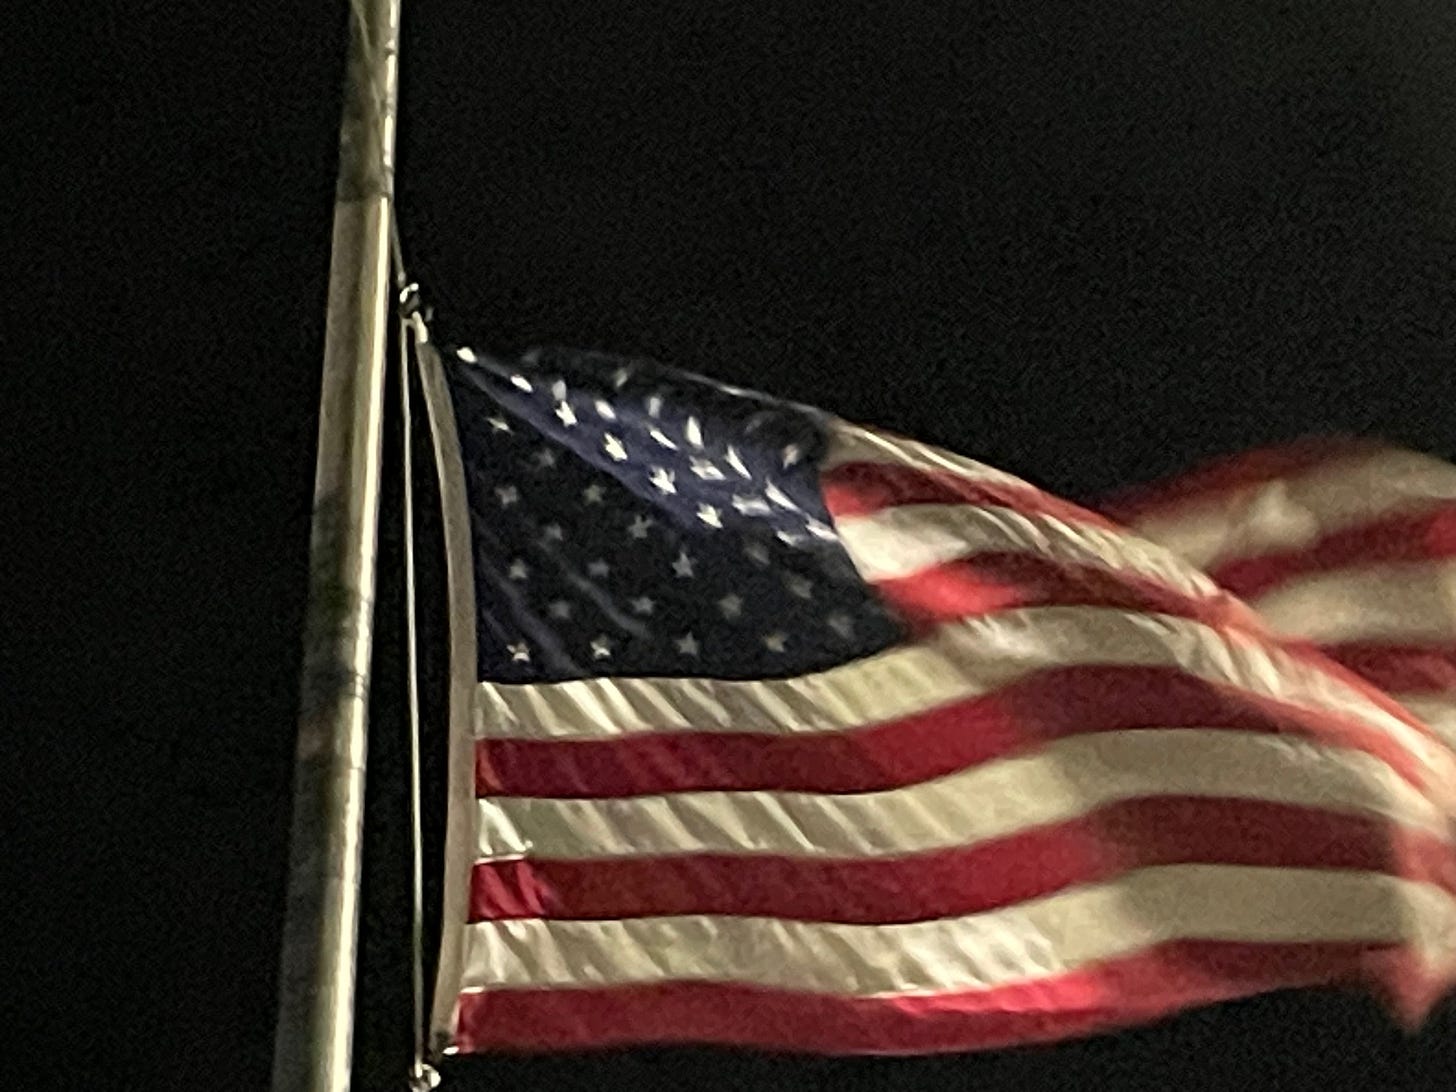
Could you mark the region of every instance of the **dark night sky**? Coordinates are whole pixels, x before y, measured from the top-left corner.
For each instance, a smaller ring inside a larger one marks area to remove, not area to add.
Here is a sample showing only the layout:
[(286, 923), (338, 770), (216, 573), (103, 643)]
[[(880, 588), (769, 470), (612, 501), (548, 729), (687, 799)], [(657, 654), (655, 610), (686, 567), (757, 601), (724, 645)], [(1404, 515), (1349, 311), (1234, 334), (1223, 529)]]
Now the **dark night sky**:
[[(1239, 447), (1327, 429), (1377, 433), (1448, 457), (1456, 455), (1456, 10), (1438, 0), (1176, 0), (1170, 3), (740, 3), (406, 0), (400, 202), (407, 255), (450, 332), (503, 351), (540, 341), (650, 355), (951, 446), (1079, 499)], [(19, 1089), (263, 1089), (269, 1067), (345, 4), (189, 2), (33, 6), (7, 29), (9, 217), (25, 239), (6, 258), (26, 282), (5, 325), (6, 370), (23, 408), (8, 431), (11, 573), (2, 683), (15, 819), (4, 855), (24, 904), (5, 1002)], [(720, 1089), (1446, 1089), (1456, 1085), (1456, 1008), (1408, 1040), (1361, 998), (1309, 993), (1263, 998), (1084, 1043), (971, 1057), (844, 1061), (680, 1051), (456, 1064), (447, 1089)], [(387, 497), (357, 1089), (398, 1089), (406, 1042), (397, 495)], [(427, 682), (440, 679), (437, 578), (426, 572)]]

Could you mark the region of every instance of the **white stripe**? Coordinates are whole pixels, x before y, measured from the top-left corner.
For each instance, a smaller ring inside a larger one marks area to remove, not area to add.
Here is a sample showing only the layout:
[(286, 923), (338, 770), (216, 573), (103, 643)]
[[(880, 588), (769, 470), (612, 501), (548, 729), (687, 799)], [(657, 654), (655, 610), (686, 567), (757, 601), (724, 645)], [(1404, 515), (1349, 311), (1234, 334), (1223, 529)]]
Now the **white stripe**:
[(772, 855), (828, 859), (885, 857), (962, 847), (1073, 819), (1118, 801), (1164, 795), (1267, 801), (1379, 817), (1444, 838), (1451, 836), (1440, 810), (1385, 763), (1362, 752), (1273, 735), (1214, 729), (1167, 729), (1101, 733), (1061, 739), (1033, 754), (990, 761), (932, 781), (888, 790), (853, 794), (753, 791), (701, 791), (607, 799), (492, 797), (480, 799), (478, 860), (615, 858), (685, 854)]
[(1452, 748), (1456, 750), (1456, 696), (1448, 692), (1435, 694), (1425, 693), (1408, 693), (1395, 695), (1395, 699), (1416, 716)]
[(1118, 573), (1129, 573), (1158, 582), (1192, 598), (1209, 598), (1220, 594), (1215, 584), (1170, 551), (1136, 537), (1088, 525), (1079, 525), (1045, 514), (1025, 514), (1004, 506), (918, 504), (891, 507), (866, 516), (835, 518), (836, 530), (864, 580), (871, 583), (903, 578), (944, 563), (983, 553), (1022, 553), (1066, 564), (1090, 566)]
[(924, 443), (883, 431), (835, 419), (830, 422), (827, 450), (819, 464), (821, 473), (840, 465), (852, 462), (868, 462), (907, 467), (925, 471), (953, 473), (971, 482), (1032, 490), (1037, 488), (1022, 479), (988, 465)]
[(1062, 974), (1097, 961), (1132, 955), (1160, 943), (1184, 939), (1260, 943), (1408, 943), (1427, 965), (1438, 967), (1449, 961), (1456, 904), (1437, 887), (1376, 873), (1195, 865), (1142, 869), (1107, 883), (1078, 887), (1013, 906), (956, 918), (892, 925), (857, 925), (746, 917), (681, 916), (598, 921), (524, 919), (468, 925), (465, 989), (610, 986), (689, 981), (749, 984), (769, 988), (868, 997), (974, 991)]
[(690, 677), (581, 679), (549, 684), (509, 685), (483, 682), (476, 689), (475, 730), (477, 738), (565, 740), (618, 738), (641, 733), (686, 731), (797, 734), (843, 731), (884, 722), (985, 695), (1044, 670), (1083, 664), (1177, 668), (1198, 678), (1317, 711), (1353, 718), (1392, 737), (1422, 761), (1449, 765), (1453, 760), (1447, 749), (1346, 682), (1249, 635), (1221, 630), (1181, 617), (1104, 608), (1055, 606), (1011, 610), (947, 625), (921, 641), (820, 672), (784, 679), (737, 681)]
[(1200, 569), (1208, 569), (1216, 565), (1278, 551), (1291, 551), (1311, 546), (1321, 537), (1384, 517), (1429, 510), (1456, 499), (1456, 466), (1430, 456), (1399, 449), (1333, 459), (1295, 476), (1271, 480), (1184, 504), (1172, 501), (1164, 512), (1156, 510), (1130, 523), (1135, 532), (1172, 549)]
[(1327, 645), (1348, 640), (1401, 643), (1444, 642), (1456, 640), (1456, 562), (1446, 560), (1359, 566), (1294, 578), (1250, 603), (1274, 631)]

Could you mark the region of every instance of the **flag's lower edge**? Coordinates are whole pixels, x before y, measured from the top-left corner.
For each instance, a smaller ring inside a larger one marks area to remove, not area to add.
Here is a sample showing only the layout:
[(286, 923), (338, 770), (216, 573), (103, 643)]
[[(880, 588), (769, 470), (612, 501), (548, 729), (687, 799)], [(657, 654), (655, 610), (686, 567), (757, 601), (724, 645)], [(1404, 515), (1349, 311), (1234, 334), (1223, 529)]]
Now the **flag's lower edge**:
[(1404, 1028), (1414, 1031), (1455, 983), (1451, 974), (1435, 974), (1407, 948), (1343, 944), (1260, 944), (1181, 941), (1049, 979), (959, 994), (855, 998), (766, 989), (726, 983), (679, 982), (625, 987), (466, 992), (459, 1000), (455, 1045), (458, 1053), (536, 1053), (653, 1045), (726, 1046), (811, 1054), (924, 1054), (987, 1050), (1074, 1038), (1154, 1022), (1187, 1009), (1295, 987), (1360, 986), (1375, 994)]

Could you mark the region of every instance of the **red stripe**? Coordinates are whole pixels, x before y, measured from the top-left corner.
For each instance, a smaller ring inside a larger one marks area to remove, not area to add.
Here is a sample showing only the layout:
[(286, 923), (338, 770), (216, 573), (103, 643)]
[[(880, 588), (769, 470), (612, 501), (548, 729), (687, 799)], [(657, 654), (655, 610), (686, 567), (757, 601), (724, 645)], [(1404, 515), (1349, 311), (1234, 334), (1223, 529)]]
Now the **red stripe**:
[(709, 789), (826, 792), (867, 792), (924, 782), (993, 759), (1021, 753), (1047, 742), (1079, 734), (1145, 728), (1219, 728), (1290, 735), (1372, 753), (1417, 786), (1424, 785), (1424, 764), (1386, 734), (1359, 721), (1296, 706), (1190, 676), (1175, 668), (1079, 664), (1040, 671), (986, 694), (864, 728), (804, 735), (709, 732), (646, 733), (607, 740), (563, 741), (488, 739), (476, 741), (476, 794), (567, 798), (624, 796)]
[(1362, 981), (1387, 997), (1410, 1026), (1431, 1009), (1449, 983), (1437, 980), (1403, 948), (1374, 949), (1354, 944), (1254, 944), (1204, 941), (1168, 944), (1128, 957), (1029, 982), (965, 993), (881, 998), (848, 998), (727, 984), (687, 983), (609, 988), (540, 989), (466, 993), (460, 999), (456, 1040), (459, 1051), (550, 1051), (648, 1043), (706, 1043), (806, 1052), (906, 1054), (994, 1048), (1093, 1033), (1146, 1022), (1190, 1007), (1289, 987)]
[(864, 924), (884, 924), (963, 916), (1047, 895), (1074, 885), (1105, 881), (1142, 867), (1195, 863), (1384, 872), (1438, 885), (1456, 895), (1456, 850), (1433, 836), (1376, 819), (1253, 800), (1155, 797), (1118, 802), (1073, 820), (1024, 832), (976, 846), (888, 859), (821, 860), (773, 856), (703, 855), (610, 860), (488, 862), (475, 864), (472, 876), (471, 921), (521, 918), (608, 919), (687, 914), (754, 916)]
[(1322, 650), (1327, 657), (1387, 693), (1431, 693), (1456, 692), (1456, 648), (1431, 646), (1381, 645), (1352, 642), (1328, 646)]
[(1258, 596), (1295, 577), (1367, 564), (1429, 561), (1456, 557), (1456, 507), (1436, 511), (1392, 516), (1331, 534), (1309, 547), (1234, 561), (1217, 567), (1209, 573), (1217, 583), (1244, 599)]
[(1218, 494), (1233, 495), (1278, 479), (1301, 475), (1325, 463), (1388, 449), (1387, 445), (1366, 438), (1349, 436), (1318, 436), (1302, 438), (1286, 444), (1234, 455), (1210, 461), (1192, 471), (1113, 493), (1095, 505), (1097, 510), (1122, 523), (1163, 514), (1206, 501)]
[(1341, 646), (1322, 646), (1306, 639), (1280, 637), (1269, 639), (1269, 643), (1290, 657), (1326, 674), (1358, 694), (1373, 707), (1377, 708), (1388, 716), (1396, 718), (1430, 739), (1438, 739), (1427, 726), (1383, 689), (1372, 684), (1369, 680), (1346, 666), (1329, 653)]
[(946, 623), (1000, 611), (1039, 606), (1082, 606), (1171, 614), (1199, 621), (1214, 627), (1264, 628), (1247, 606), (1222, 593), (1202, 599), (1177, 591), (1154, 579), (1140, 575), (1020, 553), (985, 553), (937, 565), (909, 576), (875, 582), (876, 591), (892, 606), (915, 634), (926, 634)]
[(836, 518), (869, 515), (893, 507), (923, 504), (993, 506), (1009, 508), (1027, 515), (1045, 515), (1069, 522), (1113, 531), (1117, 526), (1099, 514), (1028, 485), (973, 480), (949, 470), (922, 469), (869, 462), (852, 462), (829, 468), (821, 477), (821, 490), (829, 513)]

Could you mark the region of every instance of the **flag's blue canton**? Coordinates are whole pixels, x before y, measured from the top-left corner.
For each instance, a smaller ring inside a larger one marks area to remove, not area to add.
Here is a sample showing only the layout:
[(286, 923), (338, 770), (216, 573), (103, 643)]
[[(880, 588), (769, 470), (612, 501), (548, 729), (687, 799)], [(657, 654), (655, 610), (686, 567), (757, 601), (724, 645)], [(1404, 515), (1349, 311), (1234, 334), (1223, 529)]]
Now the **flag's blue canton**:
[(465, 466), (475, 554), (480, 678), (520, 683), (606, 675), (700, 675), (727, 678), (773, 677), (822, 669), (884, 648), (903, 637), (902, 628), (861, 580), (833, 530), (819, 490), (817, 464), (826, 446), (821, 414), (809, 407), (778, 401), (646, 361), (579, 352), (540, 349), (515, 362), (491, 361), (464, 348), (444, 354)]

